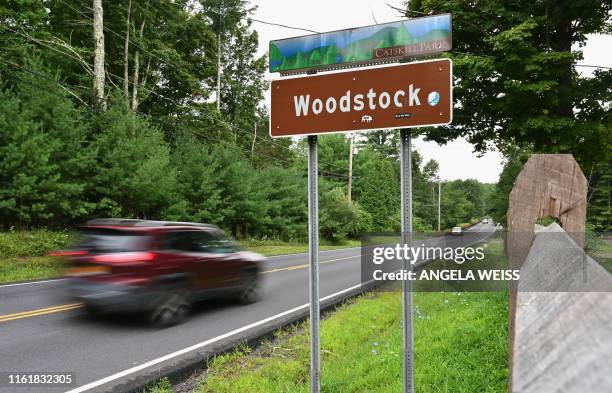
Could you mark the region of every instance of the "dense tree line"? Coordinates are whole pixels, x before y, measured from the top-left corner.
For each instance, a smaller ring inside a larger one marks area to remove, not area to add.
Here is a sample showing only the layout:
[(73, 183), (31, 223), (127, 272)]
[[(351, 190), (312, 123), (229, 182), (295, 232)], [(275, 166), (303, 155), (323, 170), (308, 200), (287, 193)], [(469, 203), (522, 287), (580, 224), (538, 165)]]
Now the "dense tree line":
[[(126, 2), (55, 0), (46, 2), (11, 0), (0, 5), (0, 219), (3, 229), (41, 227), (64, 228), (94, 217), (130, 217), (215, 222), (236, 236), (301, 240), (306, 237), (307, 211), (305, 142), (301, 140), (270, 140), (267, 111), (261, 104), (266, 85), (264, 78), (266, 59), (255, 57), (258, 38), (248, 19), (252, 11), (245, 0), (213, 0), (161, 2), (134, 0)], [(344, 134), (320, 137), (321, 236), (333, 241), (357, 237), (365, 231), (398, 231), (400, 226), (398, 141), (397, 132), (378, 131), (356, 139), (352, 187), (349, 199), (348, 168), (350, 141)], [(446, 182), (441, 186), (442, 229), (483, 216), (487, 210), (487, 186), (473, 180)], [(413, 160), (415, 230), (437, 229), (438, 166), (435, 161), (424, 163), (416, 151)], [(102, 72), (95, 65), (102, 51), (104, 56)], [(103, 23), (96, 28), (94, 21), (103, 19)]]
[[(0, 213), (4, 227), (67, 226), (94, 217), (132, 217), (213, 222), (229, 230), (236, 236), (272, 237), (286, 239), (303, 239), (306, 234), (307, 213), (305, 158), (301, 153), (304, 141), (299, 142), (292, 150), (293, 158), (289, 163), (257, 161), (236, 144), (213, 143), (188, 129), (175, 128), (170, 136), (151, 120), (132, 111), (119, 93), (109, 99), (107, 110), (99, 113), (88, 110), (67, 92), (57, 88), (56, 77), (41, 60), (28, 60), (25, 66), (35, 72), (11, 72), (12, 80), (4, 79), (0, 95)], [(354, 166), (353, 200), (348, 201), (346, 169), (350, 146), (348, 137), (341, 134), (321, 137), (321, 235), (332, 241), (358, 237), (365, 231), (399, 231), (399, 168), (396, 153), (386, 145), (376, 147), (369, 137), (357, 144)], [(484, 215), (485, 206), (479, 182), (469, 180), (444, 183), (442, 196), (443, 228)], [(434, 230), (437, 220), (437, 165), (434, 160), (423, 166), (418, 152), (413, 153), (415, 196), (415, 229)], [(432, 167), (433, 171), (426, 177), (424, 170)]]

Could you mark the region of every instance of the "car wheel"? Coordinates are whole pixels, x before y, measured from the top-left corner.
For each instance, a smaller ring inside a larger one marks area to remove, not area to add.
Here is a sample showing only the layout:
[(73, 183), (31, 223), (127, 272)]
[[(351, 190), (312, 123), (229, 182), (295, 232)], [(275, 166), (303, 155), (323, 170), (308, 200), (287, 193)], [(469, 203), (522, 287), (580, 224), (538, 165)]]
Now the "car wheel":
[(190, 305), (187, 299), (186, 293), (181, 291), (172, 293), (166, 296), (164, 300), (151, 312), (149, 319), (153, 325), (161, 327), (167, 327), (176, 325), (182, 323), (188, 315), (190, 309)]
[(241, 276), (241, 286), (238, 295), (238, 299), (240, 303), (245, 304), (250, 304), (255, 302), (259, 300), (261, 296), (261, 280), (259, 277), (257, 272), (253, 270), (248, 270), (243, 272)]

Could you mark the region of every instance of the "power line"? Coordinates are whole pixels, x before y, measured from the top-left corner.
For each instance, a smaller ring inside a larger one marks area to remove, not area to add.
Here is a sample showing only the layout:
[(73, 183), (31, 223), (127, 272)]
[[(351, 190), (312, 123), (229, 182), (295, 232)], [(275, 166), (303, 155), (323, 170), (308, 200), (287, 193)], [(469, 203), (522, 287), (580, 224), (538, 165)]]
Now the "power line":
[(66, 96), (57, 93), (57, 91), (53, 91), (39, 84), (32, 83), (32, 82), (18, 76), (17, 74), (13, 73), (12, 77), (23, 83), (27, 84), (38, 89), (60, 98), (66, 98)]
[(608, 70), (612, 69), (612, 67), (608, 66), (589, 65), (586, 64), (575, 64), (576, 67), (596, 68), (601, 69), (608, 69)]
[(249, 17), (248, 19), (259, 23), (268, 25), (281, 27), (289, 29), (305, 31), (317, 34), (320, 34), (320, 32), (313, 30), (305, 28), (291, 26), (283, 24), (271, 22), (269, 22)]
[[(239, 18), (245, 20), (273, 26), (281, 27), (294, 30), (304, 31), (317, 34), (320, 34), (320, 32), (311, 29), (300, 27), (283, 24), (275, 22), (266, 21), (248, 16), (243, 16)], [(203, 13), (208, 12), (214, 13), (220, 15), (225, 15), (213, 9), (209, 9), (205, 10), (202, 8), (197, 9), (195, 4), (190, 7), (186, 7), (191, 11), (197, 10)], [(161, 7), (154, 7), (159, 10)]]
[[(257, 135), (247, 130), (242, 129), (224, 121), (221, 119), (216, 119), (203, 113), (200, 113), (210, 120), (221, 123), (232, 128), (248, 133), (265, 142), (295, 152), (289, 148), (285, 146)], [(30, 36), (11, 29), (4, 26), (0, 26), (19, 34), (25, 38), (39, 44), (58, 52), (62, 54), (86, 64), (91, 67), (91, 65), (83, 60), (45, 44), (45, 43)], [(172, 99), (140, 85), (141, 89), (170, 102), (179, 107), (193, 110), (198, 109), (187, 105), (183, 105), (178, 103)], [(122, 82), (124, 78), (110, 72), (106, 71), (107, 75), (117, 78)], [(128, 83), (133, 85), (133, 81), (128, 78)]]
[[(155, 58), (161, 62), (175, 69), (181, 73), (183, 73), (189, 77), (193, 77), (194, 76), (186, 72), (175, 65), (170, 63), (151, 52), (145, 49), (141, 46), (134, 42), (133, 40), (129, 39), (128, 42), (137, 48), (145, 53), (149, 54), (150, 56)], [(93, 22), (93, 18), (87, 15), (83, 12), (75, 8), (62, 0), (57, 0), (67, 6), (74, 11), (85, 17)], [(125, 39), (125, 35), (120, 35), (122, 34), (116, 32), (105, 25), (103, 25), (103, 29), (106, 30), (120, 38)]]
[[(4, 63), (23, 72), (26, 72), (30, 74), (65, 87), (77, 88), (77, 87), (61, 82), (25, 67), (15, 64), (0, 58), (0, 62)], [(193, 131), (187, 130), (195, 135), (206, 138), (211, 139), (229, 146), (236, 147), (241, 149), (251, 151), (242, 146), (231, 144), (230, 142), (204, 134), (197, 133)], [(292, 165), (293, 163), (289, 161), (254, 151), (253, 153), (276, 161), (280, 161), (286, 164)], [(168, 122), (140, 112), (136, 112), (146, 117), (165, 124), (170, 124)], [(347, 175), (326, 171), (320, 171), (320, 173), (338, 177), (347, 177)], [(86, 93), (91, 95), (90, 91)], [(175, 133), (172, 129), (171, 132)]]
[[(257, 138), (271, 144), (290, 150), (295, 153), (294, 151), (281, 144), (271, 141), (249, 131), (240, 128), (232, 124), (220, 119), (216, 119), (206, 114), (201, 114), (213, 121), (216, 121), (236, 130), (242, 131), (255, 136)], [(181, 72), (185, 72), (175, 65), (164, 60), (155, 55), (136, 44), (130, 39), (129, 42), (144, 52), (148, 53), (165, 64), (171, 66)], [(180, 104), (173, 100), (149, 89), (143, 86), (139, 86), (140, 89), (146, 90), (155, 95), (161, 98), (168, 100), (174, 104), (185, 108), (194, 109), (194, 108)], [(93, 19), (81, 11), (73, 7), (62, 0), (57, 0), (68, 6), (72, 10), (93, 21)], [(121, 38), (125, 38), (125, 37), (104, 25), (104, 29), (116, 35)], [(122, 80), (124, 79), (107, 71), (108, 74)], [(334, 164), (328, 163), (327, 164), (331, 166), (340, 167)], [(26, 38), (34, 40), (31, 36)], [(129, 83), (134, 83), (128, 78)], [(184, 73), (191, 77), (193, 76), (186, 73)], [(324, 164), (326, 163), (320, 162)]]

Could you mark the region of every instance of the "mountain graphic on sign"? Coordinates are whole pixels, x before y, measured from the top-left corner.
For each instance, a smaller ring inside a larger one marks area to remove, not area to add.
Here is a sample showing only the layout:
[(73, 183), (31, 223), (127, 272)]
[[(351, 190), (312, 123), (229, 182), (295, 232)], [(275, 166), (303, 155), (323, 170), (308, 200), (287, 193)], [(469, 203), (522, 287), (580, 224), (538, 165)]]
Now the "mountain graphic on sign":
[(431, 18), (421, 18), (361, 28), (275, 41), (271, 42), (269, 52), (271, 72), (293, 70), (351, 62), (365, 61), (372, 60), (374, 50), (380, 48), (387, 48), (443, 40), (450, 41), (450, 15), (446, 15), (440, 20)]

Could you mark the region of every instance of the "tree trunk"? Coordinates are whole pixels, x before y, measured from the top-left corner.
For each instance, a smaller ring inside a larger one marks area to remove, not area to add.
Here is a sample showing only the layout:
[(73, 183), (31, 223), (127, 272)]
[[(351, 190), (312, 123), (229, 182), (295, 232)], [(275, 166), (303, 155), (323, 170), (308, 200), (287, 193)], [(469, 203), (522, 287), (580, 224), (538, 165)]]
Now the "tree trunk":
[[(134, 73), (133, 80), (132, 103), (132, 110), (137, 112), (139, 102), (138, 101), (139, 76), (139, 49), (137, 48), (135, 52), (134, 59)], [(145, 27), (146, 16), (145, 16), (140, 26), (139, 33), (139, 38), (141, 42), (143, 35), (144, 25)]]
[(257, 119), (255, 120), (254, 131), (254, 135), (252, 143), (251, 152), (251, 160), (252, 160), (254, 152), (256, 139), (257, 137)]
[(95, 101), (94, 105), (96, 109), (104, 111), (106, 109), (105, 94), (105, 71), (104, 67), (105, 59), (105, 48), (103, 26), (103, 13), (102, 0), (93, 0), (93, 12), (94, 18), (93, 22), (94, 42), (94, 65), (93, 86)]
[(129, 0), (128, 3), (126, 22), (126, 30), (124, 48), (124, 79), (123, 84), (124, 96), (127, 103), (129, 99), (129, 48), (130, 26), (131, 2), (131, 0)]
[(217, 94), (216, 101), (217, 111), (220, 111), (221, 97), (221, 32), (219, 31), (217, 38), (218, 53), (217, 54)]

